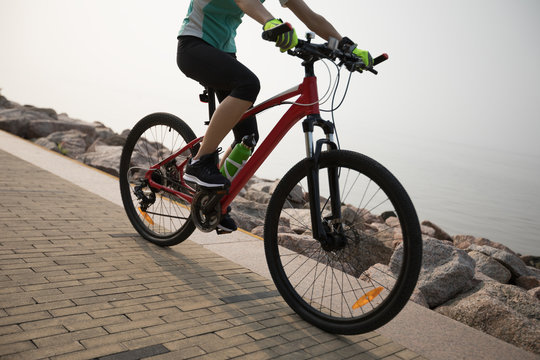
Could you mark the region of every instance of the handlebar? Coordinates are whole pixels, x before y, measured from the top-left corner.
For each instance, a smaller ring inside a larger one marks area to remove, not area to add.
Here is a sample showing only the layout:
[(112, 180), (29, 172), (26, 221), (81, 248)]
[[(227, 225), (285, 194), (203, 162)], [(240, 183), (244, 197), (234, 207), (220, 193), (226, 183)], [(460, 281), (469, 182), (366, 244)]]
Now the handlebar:
[[(311, 43), (309, 38), (307, 41), (298, 39), (298, 43), (294, 49), (288, 50), (288, 54), (294, 56), (301, 58), (306, 61), (314, 62), (323, 59), (328, 59), (332, 61), (339, 60), (341, 65), (345, 65), (349, 71), (357, 71), (361, 72), (364, 70), (377, 74), (378, 72), (372, 67), (366, 67), (360, 58), (350, 52), (346, 52), (339, 49), (333, 49), (328, 46), (328, 43), (320, 44)], [(262, 39), (269, 41), (275, 41), (279, 35), (288, 31), (292, 30), (292, 26), (288, 23), (283, 23), (283, 24), (266, 31), (262, 32)], [(373, 59), (373, 67), (387, 60), (390, 57), (385, 53), (384, 53)]]
[(331, 49), (328, 45), (328, 43), (318, 44), (311, 43), (310, 41), (298, 40), (298, 45), (292, 50), (287, 51), (289, 55), (296, 56), (309, 61), (315, 61), (323, 59), (328, 59), (332, 61), (339, 60), (341, 65), (344, 65), (350, 71), (368, 71), (374, 74), (379, 74), (373, 67), (385, 61), (389, 58), (388, 54), (384, 53), (373, 59), (373, 66), (371, 67), (367, 67), (360, 58), (350, 52), (343, 51), (338, 49)]

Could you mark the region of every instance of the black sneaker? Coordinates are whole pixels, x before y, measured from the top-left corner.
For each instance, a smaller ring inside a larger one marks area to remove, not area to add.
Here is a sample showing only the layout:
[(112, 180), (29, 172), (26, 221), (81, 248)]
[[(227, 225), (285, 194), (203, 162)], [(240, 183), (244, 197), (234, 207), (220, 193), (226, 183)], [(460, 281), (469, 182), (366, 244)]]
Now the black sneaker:
[(192, 158), (186, 167), (184, 178), (187, 181), (193, 182), (202, 187), (217, 189), (222, 189), (230, 187), (230, 181), (221, 174), (217, 166), (219, 160), (218, 151), (213, 152), (215, 153), (208, 154), (200, 157), (200, 158), (196, 163), (192, 164)]
[(223, 215), (220, 222), (217, 227), (218, 233), (218, 234), (229, 233), (230, 233), (237, 230), (237, 226), (235, 221), (234, 220), (229, 214), (231, 210), (230, 205), (227, 209), (227, 213)]

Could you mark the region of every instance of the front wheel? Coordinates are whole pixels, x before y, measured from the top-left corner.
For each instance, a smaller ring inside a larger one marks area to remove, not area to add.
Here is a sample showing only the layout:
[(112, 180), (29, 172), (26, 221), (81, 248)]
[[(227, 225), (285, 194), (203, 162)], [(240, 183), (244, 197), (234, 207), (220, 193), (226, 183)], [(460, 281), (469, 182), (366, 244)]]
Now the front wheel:
[(420, 227), (414, 207), (405, 190), (391, 173), (375, 161), (358, 153), (340, 150), (321, 153), (318, 165), (320, 200), (320, 216), (326, 237), (333, 242), (322, 242), (313, 238), (308, 182), (311, 170), (311, 160), (305, 159), (294, 166), (283, 178), (273, 193), (266, 215), (264, 235), (266, 257), (270, 272), (277, 288), (290, 307), (305, 320), (328, 332), (344, 334), (357, 334), (373, 330), (385, 324), (398, 314), (408, 300), (416, 284), (421, 266), (422, 248)]
[[(168, 192), (151, 186), (146, 176), (149, 170), (183, 148), (190, 142), (195, 139), (195, 135), (189, 126), (176, 116), (165, 113), (155, 113), (142, 118), (129, 133), (121, 156), (119, 178), (122, 201), (127, 215), (132, 224), (141, 236), (147, 240), (161, 246), (170, 246), (178, 244), (186, 239), (191, 235), (195, 228), (190, 216), (190, 206), (189, 202)], [(170, 188), (176, 191), (192, 195), (192, 190), (185, 186), (181, 178), (182, 164), (186, 162), (189, 156), (194, 155), (196, 148), (190, 148), (180, 154), (167, 163), (152, 172), (151, 179), (161, 186)]]

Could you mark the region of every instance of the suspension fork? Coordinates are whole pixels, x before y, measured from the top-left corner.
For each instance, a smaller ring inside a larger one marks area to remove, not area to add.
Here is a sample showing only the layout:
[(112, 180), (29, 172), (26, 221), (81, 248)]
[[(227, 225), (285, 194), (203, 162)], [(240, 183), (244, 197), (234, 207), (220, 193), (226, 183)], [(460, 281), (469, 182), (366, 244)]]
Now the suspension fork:
[[(323, 144), (327, 144), (327, 150), (336, 150), (337, 146), (334, 140), (334, 127), (332, 123), (321, 119), (319, 115), (309, 115), (302, 123), (305, 136), (306, 152), (310, 166), (309, 172), (307, 177), (313, 236), (324, 246), (328, 243), (327, 231), (324, 226), (321, 217), (320, 193), (319, 170), (319, 159)], [(327, 171), (330, 197), (331, 216), (324, 218), (330, 222), (341, 219), (341, 203), (339, 185), (338, 168), (333, 167), (329, 167)], [(326, 135), (326, 139), (318, 139), (314, 147), (313, 136), (313, 131), (315, 126), (321, 127)]]

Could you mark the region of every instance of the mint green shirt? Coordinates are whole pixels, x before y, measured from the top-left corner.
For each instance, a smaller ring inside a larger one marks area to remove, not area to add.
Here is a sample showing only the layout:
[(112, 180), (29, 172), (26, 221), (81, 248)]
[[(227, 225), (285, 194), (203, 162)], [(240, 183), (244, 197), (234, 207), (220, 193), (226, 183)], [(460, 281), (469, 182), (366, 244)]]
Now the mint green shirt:
[(186, 17), (184, 18), (182, 26), (179, 32), (179, 36), (186, 35), (199, 37), (211, 45), (225, 52), (232, 53), (236, 52), (235, 38), (237, 28), (241, 24), (244, 13), (237, 5), (234, 0), (191, 0)]

